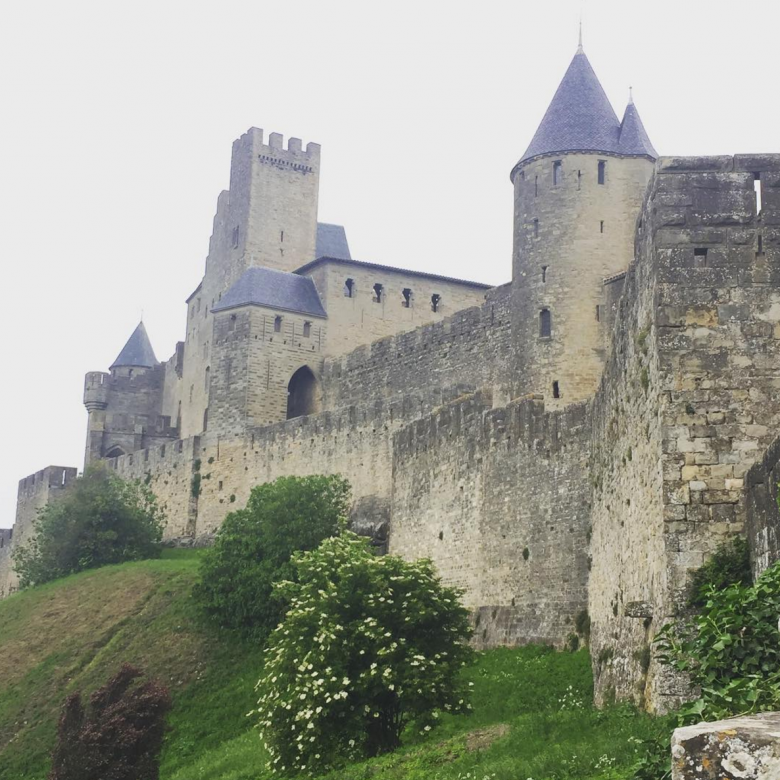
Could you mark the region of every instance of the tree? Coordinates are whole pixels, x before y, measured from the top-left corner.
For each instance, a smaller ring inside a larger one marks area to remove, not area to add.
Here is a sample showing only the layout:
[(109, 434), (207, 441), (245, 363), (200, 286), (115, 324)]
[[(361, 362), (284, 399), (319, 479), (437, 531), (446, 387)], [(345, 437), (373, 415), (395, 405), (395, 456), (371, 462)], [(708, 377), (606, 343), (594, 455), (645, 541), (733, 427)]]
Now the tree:
[(443, 586), (428, 559), (409, 562), (393, 555), (375, 556), (361, 537), (347, 531), (339, 537), (325, 540), (317, 550), (293, 558), (298, 580), (278, 585), (290, 604), (286, 617), (270, 636), (266, 650), (266, 667), (257, 687), (261, 695), (256, 712), (262, 736), (270, 757), (269, 768), (284, 774), (324, 772), (345, 762), (388, 752), (396, 748), (407, 725), (424, 734), (434, 726), (442, 712), (465, 712), (470, 709), (468, 690), (459, 673), (474, 655), (466, 641), (471, 635), (467, 611), (460, 603), (461, 591)]
[(40, 512), (35, 525), (35, 534), (29, 542), (16, 549), (13, 560), (22, 588), (39, 584), (86, 569), (127, 561), (158, 557), (165, 517), (149, 487), (137, 481), (127, 482), (116, 476), (100, 463), (87, 468), (59, 500), (47, 504)]
[(159, 780), (159, 758), (165, 727), (165, 718), (171, 707), (171, 699), (167, 688), (154, 681), (133, 685), (142, 672), (126, 663), (105, 686), (91, 695), (89, 711), (84, 708), (79, 692), (69, 696), (63, 707), (58, 726), (57, 742), (53, 755), (53, 766), (48, 780)]
[(207, 617), (220, 628), (233, 630), (247, 638), (264, 639), (283, 617), (283, 603), (273, 595), (273, 582), (295, 576), (290, 560), (294, 552), (314, 549), (324, 538), (336, 534), (348, 515), (350, 500), (350, 487), (347, 481), (337, 476), (309, 476), (305, 477), (285, 477), (253, 488), (246, 508), (229, 514), (217, 533), (214, 546), (204, 553), (200, 568), (200, 580), (194, 590), (194, 597)]

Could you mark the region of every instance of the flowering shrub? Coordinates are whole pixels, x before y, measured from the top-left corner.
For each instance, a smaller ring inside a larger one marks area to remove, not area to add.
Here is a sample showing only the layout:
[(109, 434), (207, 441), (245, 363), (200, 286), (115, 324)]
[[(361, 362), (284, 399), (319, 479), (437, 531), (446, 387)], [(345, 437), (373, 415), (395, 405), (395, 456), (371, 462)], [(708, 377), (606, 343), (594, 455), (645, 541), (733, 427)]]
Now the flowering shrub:
[(460, 604), (460, 591), (443, 586), (429, 560), (409, 562), (394, 556), (376, 556), (369, 550), (366, 540), (346, 531), (342, 536), (325, 540), (317, 550), (293, 558), (299, 581), (282, 583), (278, 586), (291, 604), (285, 618), (269, 638), (265, 671), (256, 688), (261, 693), (256, 712), (262, 737), (270, 756), (269, 769), (286, 775), (301, 772), (312, 775), (338, 766), (346, 762), (390, 751), (399, 746), (402, 733), (408, 725), (423, 733), (431, 730), (443, 710), (452, 713), (470, 711), (468, 687), (458, 673), (474, 656), (466, 641), (471, 634), (466, 609)]

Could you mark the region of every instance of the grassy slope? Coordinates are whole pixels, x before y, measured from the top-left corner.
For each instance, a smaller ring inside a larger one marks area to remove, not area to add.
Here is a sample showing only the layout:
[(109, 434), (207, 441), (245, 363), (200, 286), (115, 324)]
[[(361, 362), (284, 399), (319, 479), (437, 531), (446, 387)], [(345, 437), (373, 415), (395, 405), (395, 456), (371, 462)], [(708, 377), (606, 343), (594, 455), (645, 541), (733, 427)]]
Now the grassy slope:
[[(125, 660), (136, 664), (171, 687), (175, 704), (161, 772), (162, 780), (263, 780), (261, 743), (244, 715), (252, 708), (261, 659), (257, 649), (230, 639), (219, 640), (199, 626), (188, 598), (197, 570), (197, 553), (179, 551), (162, 560), (111, 567), (70, 577), (0, 602), (0, 780), (44, 780), (59, 708), (67, 692), (98, 688)], [(358, 780), (372, 776), (385, 780), (500, 780), (570, 778), (609, 780), (626, 777), (638, 747), (629, 737), (647, 737), (663, 725), (621, 707), (598, 713), (589, 708), (592, 684), (587, 653), (561, 654), (530, 648), (487, 652), (470, 674), (474, 684), (474, 716), (448, 719), (428, 738), (411, 737), (408, 746), (397, 754), (336, 772), (327, 780)]]

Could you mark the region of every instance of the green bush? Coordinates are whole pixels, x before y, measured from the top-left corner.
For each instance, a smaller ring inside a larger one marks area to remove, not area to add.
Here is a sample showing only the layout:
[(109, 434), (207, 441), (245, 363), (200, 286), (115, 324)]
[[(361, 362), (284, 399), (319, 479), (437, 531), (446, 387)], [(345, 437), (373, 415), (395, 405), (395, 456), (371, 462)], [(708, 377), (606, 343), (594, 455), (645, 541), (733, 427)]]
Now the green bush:
[(159, 557), (164, 517), (149, 486), (140, 482), (125, 482), (101, 465), (89, 466), (83, 476), (78, 477), (61, 498), (48, 504), (41, 510), (35, 525), (35, 535), (15, 551), (13, 561), (22, 588), (44, 583), (76, 572), (109, 564)]
[(466, 641), (471, 634), (467, 610), (460, 604), (460, 592), (442, 585), (429, 560), (409, 562), (394, 556), (374, 556), (366, 540), (346, 531), (341, 537), (328, 539), (315, 551), (293, 558), (299, 582), (284, 582), (279, 587), (291, 605), (283, 623), (270, 635), (265, 670), (257, 686), (260, 694), (257, 713), (261, 733), (270, 757), (269, 768), (284, 774), (321, 772), (354, 760), (391, 751), (397, 747), (407, 725), (423, 735), (435, 725), (443, 712), (468, 712), (469, 689), (458, 673), (474, 656)]
[(200, 569), (200, 580), (194, 589), (194, 597), (201, 610), (212, 623), (223, 629), (232, 630), (249, 639), (264, 639), (283, 617), (283, 601), (273, 596), (273, 582), (295, 576), (290, 559), (294, 552), (314, 549), (324, 539), (337, 533), (349, 510), (350, 487), (347, 481), (337, 476), (310, 476), (306, 477), (286, 477), (253, 488), (246, 508), (228, 514), (217, 533), (214, 546), (203, 553)]
[(705, 600), (700, 613), (687, 624), (666, 626), (659, 635), (662, 661), (689, 675), (693, 684), (700, 688), (700, 698), (683, 710), (683, 716), (714, 720), (736, 714), (780, 709), (780, 632), (777, 625), (780, 612), (780, 564), (776, 564), (761, 575), (753, 586), (747, 586), (737, 583), (720, 590), (712, 584), (702, 592)]
[(688, 602), (690, 607), (699, 608), (705, 605), (709, 589), (723, 590), (733, 584), (748, 586), (752, 581), (748, 544), (746, 539), (741, 537), (735, 537), (732, 541), (725, 544), (715, 553), (711, 559), (695, 572), (690, 585)]

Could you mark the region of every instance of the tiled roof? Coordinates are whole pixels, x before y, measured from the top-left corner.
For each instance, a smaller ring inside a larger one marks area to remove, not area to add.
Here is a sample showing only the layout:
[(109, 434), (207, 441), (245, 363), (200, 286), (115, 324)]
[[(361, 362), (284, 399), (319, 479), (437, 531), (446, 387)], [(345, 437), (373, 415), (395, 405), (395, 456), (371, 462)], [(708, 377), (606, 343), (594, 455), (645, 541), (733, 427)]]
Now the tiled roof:
[(584, 51), (580, 48), (575, 55), (556, 92), (529, 146), (517, 165), (537, 156), (547, 154), (580, 151), (592, 151), (641, 156), (657, 157), (632, 102), (626, 112), (626, 132), (621, 140), (621, 125)]
[(143, 322), (140, 322), (116, 359), (110, 368), (121, 367), (155, 367), (158, 363)]
[(391, 272), (407, 276), (419, 277), (484, 289), (492, 289), (495, 285), (476, 282), (419, 271), (355, 260), (335, 257), (321, 257), (295, 270), (296, 274), (307, 274), (316, 267), (328, 263), (348, 265), (381, 271)]
[(320, 317), (327, 317), (312, 279), (308, 277), (263, 267), (253, 267), (246, 270), (222, 297), (211, 311), (216, 312), (247, 305), (257, 305)]
[(315, 259), (321, 257), (335, 257), (345, 259), (351, 259), (351, 256), (344, 227), (339, 225), (323, 223), (317, 223), (316, 246)]

